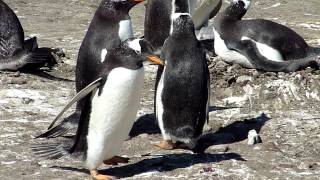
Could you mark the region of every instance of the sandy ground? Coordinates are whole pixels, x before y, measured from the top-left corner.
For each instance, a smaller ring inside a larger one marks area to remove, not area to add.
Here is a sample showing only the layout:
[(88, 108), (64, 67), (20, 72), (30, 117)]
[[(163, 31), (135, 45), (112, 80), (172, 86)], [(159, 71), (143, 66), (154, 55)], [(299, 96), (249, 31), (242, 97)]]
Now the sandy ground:
[[(320, 71), (307, 70), (293, 73), (266, 73), (244, 69), (236, 65), (228, 65), (218, 58), (212, 58), (210, 62), (211, 84), (210, 132), (201, 139), (199, 148), (206, 153), (195, 154), (187, 150), (163, 151), (153, 147), (152, 143), (162, 140), (159, 130), (154, 122), (153, 109), (153, 87), (156, 67), (148, 64), (144, 92), (136, 123), (130, 134), (132, 138), (124, 143), (121, 154), (130, 158), (130, 163), (117, 166), (101, 166), (102, 172), (122, 178), (139, 179), (318, 179), (320, 175), (320, 120), (319, 116), (320, 86)], [(69, 157), (53, 161), (36, 157), (29, 149), (31, 144), (41, 142), (32, 138), (43, 131), (67, 102), (74, 94), (74, 73), (77, 53), (89, 23), (97, 6), (97, 0), (86, 1), (82, 0), (57, 1), (41, 0), (4, 0), (16, 13), (21, 21), (27, 36), (38, 36), (39, 46), (62, 47), (66, 53), (64, 63), (54, 68), (52, 72), (31, 74), (0, 72), (0, 179), (6, 180), (15, 179), (91, 179), (80, 159)], [(320, 47), (320, 0), (290, 0), (255, 0), (245, 18), (266, 18), (287, 25), (299, 33), (312, 45)], [(142, 3), (131, 11), (136, 36), (142, 35), (144, 14), (144, 7)], [(254, 128), (262, 137), (262, 143), (253, 146), (247, 145), (247, 133)]]

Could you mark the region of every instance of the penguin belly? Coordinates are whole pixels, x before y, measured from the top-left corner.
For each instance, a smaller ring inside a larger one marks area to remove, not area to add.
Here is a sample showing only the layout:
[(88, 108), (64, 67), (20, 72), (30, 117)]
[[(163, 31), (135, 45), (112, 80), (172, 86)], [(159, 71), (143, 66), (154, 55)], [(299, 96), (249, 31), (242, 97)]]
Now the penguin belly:
[(137, 70), (131, 70), (119, 67), (114, 69), (110, 72), (100, 95), (99, 94), (100, 89), (97, 90), (93, 96), (91, 110), (87, 140), (87, 153), (86, 164), (89, 169), (97, 168), (105, 160), (107, 160), (118, 154), (124, 141), (127, 137), (130, 130), (134, 122), (139, 106), (144, 77), (144, 71), (143, 67)]
[(165, 72), (166, 67), (164, 67), (164, 69), (160, 79), (159, 82), (157, 89), (156, 98), (156, 115), (159, 127), (164, 140), (171, 140), (171, 138), (169, 134), (167, 134), (164, 128), (163, 117), (164, 108), (163, 107), (162, 98), (161, 98), (164, 85), (164, 83), (163, 85)]
[[(225, 43), (225, 42), (218, 33), (214, 30), (214, 35), (215, 39), (214, 43), (215, 53), (229, 63), (237, 63), (246, 68), (254, 68), (254, 67), (250, 61), (245, 56), (238, 52), (233, 50), (228, 49)], [(255, 41), (247, 37), (242, 37), (241, 41), (242, 40), (250, 40), (256, 44), (257, 48), (259, 51), (259, 53), (268, 59), (274, 61), (283, 61), (283, 57), (279, 51), (269, 46)]]

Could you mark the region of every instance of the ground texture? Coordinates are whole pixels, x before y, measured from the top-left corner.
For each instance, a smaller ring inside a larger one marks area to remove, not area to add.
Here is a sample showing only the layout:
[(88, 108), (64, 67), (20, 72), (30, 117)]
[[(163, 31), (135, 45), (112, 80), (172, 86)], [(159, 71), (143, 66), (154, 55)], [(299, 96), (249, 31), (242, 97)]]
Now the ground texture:
[[(127, 179), (288, 179), (318, 179), (320, 175), (320, 71), (307, 70), (293, 73), (266, 73), (244, 69), (236, 65), (228, 65), (218, 58), (211, 58), (210, 62), (211, 88), (210, 131), (200, 140), (200, 147), (205, 153), (195, 154), (187, 150), (162, 151), (156, 148), (151, 144), (162, 139), (155, 122), (153, 113), (153, 89), (156, 66), (146, 65), (147, 73), (141, 106), (129, 140), (125, 142), (120, 154), (130, 158), (129, 164), (114, 166), (102, 166), (101, 169), (104, 173)], [(74, 73), (77, 53), (89, 23), (97, 6), (97, 1), (71, 0), (67, 1), (61, 0), (50, 1), (46, 0), (5, 0), (14, 10), (21, 21), (27, 36), (38, 36), (40, 46), (62, 47), (66, 53), (63, 63), (56, 67), (51, 72), (30, 74), (6, 72), (0, 72), (0, 179), (6, 180), (15, 179), (91, 179), (87, 171), (80, 159), (69, 157), (53, 161), (36, 157), (29, 149), (30, 144), (42, 142), (33, 138), (45, 129), (74, 93)], [(244, 18), (266, 18), (287, 25), (299, 33), (313, 46), (320, 46), (320, 0), (300, 0), (254, 0), (250, 10)], [(140, 37), (143, 33), (144, 7), (142, 3), (131, 12), (135, 27), (135, 34)], [(261, 135), (262, 143), (251, 146), (247, 144), (248, 131), (254, 129)]]

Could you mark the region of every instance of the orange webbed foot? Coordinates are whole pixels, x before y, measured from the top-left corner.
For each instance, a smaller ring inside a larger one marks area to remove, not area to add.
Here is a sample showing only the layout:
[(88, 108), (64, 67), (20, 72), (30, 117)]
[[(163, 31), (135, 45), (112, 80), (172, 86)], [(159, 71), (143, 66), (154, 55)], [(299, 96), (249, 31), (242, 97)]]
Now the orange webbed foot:
[(116, 178), (112, 176), (104, 175), (100, 174), (97, 169), (93, 169), (95, 170), (90, 170), (90, 173), (92, 177), (96, 180), (112, 180), (116, 179)]
[(171, 142), (173, 141), (168, 140), (170, 141), (164, 140), (159, 143), (153, 145), (159, 148), (167, 150), (171, 150), (175, 148), (175, 144), (173, 143)]

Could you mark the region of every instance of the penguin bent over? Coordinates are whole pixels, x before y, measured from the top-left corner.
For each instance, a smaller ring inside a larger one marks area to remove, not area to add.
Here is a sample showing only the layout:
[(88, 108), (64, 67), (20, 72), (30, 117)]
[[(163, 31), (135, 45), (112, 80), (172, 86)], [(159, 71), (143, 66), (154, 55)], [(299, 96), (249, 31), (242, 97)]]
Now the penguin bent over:
[(198, 138), (202, 135), (202, 131), (205, 123), (208, 119), (209, 93), (209, 73), (207, 64), (206, 55), (200, 43), (196, 38), (194, 31), (194, 26), (189, 13), (175, 13), (172, 18), (173, 22), (170, 36), (166, 40), (162, 49), (161, 55), (161, 59), (165, 59), (166, 63), (157, 88), (156, 99), (156, 115), (163, 138), (162, 142), (156, 145), (157, 146), (164, 149), (172, 149), (176, 147), (176, 142), (183, 142), (188, 148), (193, 149), (196, 145)]
[(12, 9), (6, 4), (1, 0), (0, 1), (0, 70), (18, 71), (30, 71), (38, 69), (42, 67), (47, 67), (52, 68), (58, 61), (60, 56), (64, 55), (61, 49), (45, 48), (38, 48), (37, 40), (36, 37), (25, 39), (24, 35), (24, 31), (18, 18)]
[(161, 65), (161, 60), (151, 55), (152, 49), (146, 41), (139, 39), (125, 41), (117, 48), (110, 49), (106, 55), (104, 61), (98, 68), (97, 72), (94, 76), (96, 80), (80, 91), (72, 101), (63, 109), (62, 113), (75, 102), (82, 98), (86, 101), (82, 110), (75, 139), (72, 147), (67, 147), (63, 144), (47, 144), (33, 145), (32, 150), (38, 155), (53, 159), (59, 158), (67, 154), (71, 154), (75, 152), (83, 152), (86, 165), (90, 171), (91, 175), (96, 179), (111, 179), (112, 177), (100, 174), (97, 169), (102, 163), (111, 164), (125, 162), (125, 159), (117, 156), (124, 141), (127, 137), (135, 119), (139, 107), (142, 88), (143, 88), (144, 74), (143, 61), (149, 60)]

